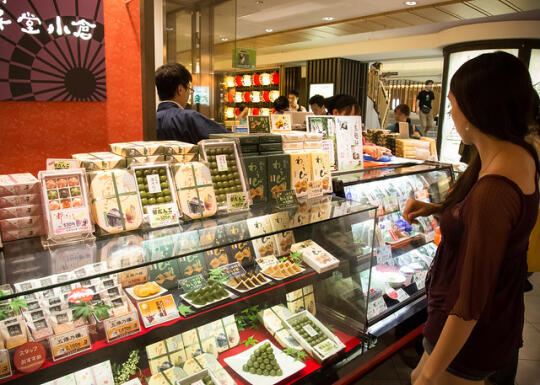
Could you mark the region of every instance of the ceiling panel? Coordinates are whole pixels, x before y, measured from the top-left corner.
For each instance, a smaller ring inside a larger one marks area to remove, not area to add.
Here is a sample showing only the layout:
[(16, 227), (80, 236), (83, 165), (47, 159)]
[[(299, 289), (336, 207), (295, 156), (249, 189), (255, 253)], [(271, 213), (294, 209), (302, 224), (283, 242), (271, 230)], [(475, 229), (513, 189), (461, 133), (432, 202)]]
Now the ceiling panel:
[(349, 22), (354, 26), (358, 26), (366, 29), (366, 32), (372, 31), (376, 31), (385, 29), (384, 25), (381, 24), (368, 19), (362, 19), (358, 20)]
[(470, 19), (474, 18), (485, 17), (486, 15), (465, 4), (461, 3), (452, 4), (437, 6), (436, 8), (450, 13), (458, 16), (464, 19)]
[(401, 12), (399, 13), (395, 13), (390, 16), (395, 19), (396, 19), (405, 23), (409, 25), (419, 25), (423, 24), (430, 23), (430, 21), (418, 15), (408, 12)]
[(382, 16), (372, 17), (368, 20), (371, 20), (379, 24), (383, 25), (386, 29), (397, 28), (408, 27), (414, 24), (407, 22), (402, 19), (393, 17), (396, 15), (391, 15), (387, 16)]
[(538, 9), (540, 9), (540, 4), (538, 0), (506, 0), (505, 2), (514, 7), (526, 11)]
[(460, 20), (458, 18), (435, 8), (424, 8), (422, 9), (411, 10), (410, 13), (417, 15), (431, 21), (435, 23), (444, 22), (450, 22)]
[(497, 0), (475, 0), (471, 1), (467, 1), (466, 3), (471, 5), (477, 8), (479, 8), (487, 12), (492, 15), (497, 15), (516, 12), (514, 9), (506, 5), (502, 2)]

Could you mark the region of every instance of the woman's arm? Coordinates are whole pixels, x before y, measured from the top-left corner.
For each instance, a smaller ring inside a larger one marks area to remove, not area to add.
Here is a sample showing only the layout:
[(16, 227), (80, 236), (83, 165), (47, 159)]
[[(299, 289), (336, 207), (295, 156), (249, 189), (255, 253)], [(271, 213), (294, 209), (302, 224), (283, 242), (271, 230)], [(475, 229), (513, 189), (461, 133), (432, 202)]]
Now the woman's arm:
[(427, 360), (422, 370), (413, 385), (434, 385), (438, 383), (438, 379), (444, 372), (462, 348), (469, 337), (477, 322), (477, 320), (466, 321), (458, 316), (450, 315), (447, 319), (437, 343), (436, 344), (432, 353)]

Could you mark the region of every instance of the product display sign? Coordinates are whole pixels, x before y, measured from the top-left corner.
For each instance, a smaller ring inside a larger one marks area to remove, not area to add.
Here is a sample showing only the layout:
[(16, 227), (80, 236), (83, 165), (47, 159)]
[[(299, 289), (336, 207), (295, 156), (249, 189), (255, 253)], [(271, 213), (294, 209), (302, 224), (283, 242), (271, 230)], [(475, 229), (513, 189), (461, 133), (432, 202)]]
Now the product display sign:
[(249, 201), (246, 194), (243, 192), (239, 192), (235, 193), (227, 193), (227, 202), (228, 212), (240, 211), (249, 210)]
[(46, 161), (46, 169), (49, 170), (57, 170), (66, 169), (77, 168), (79, 167), (78, 162), (78, 160), (74, 159), (60, 159), (48, 158)]
[(248, 131), (250, 134), (253, 133), (270, 133), (270, 117), (268, 116), (257, 116), (249, 115), (248, 118)]
[(115, 341), (137, 333), (140, 331), (140, 327), (139, 318), (137, 312), (134, 311), (123, 315), (116, 317), (103, 320), (107, 342), (110, 343)]
[(160, 204), (149, 206), (148, 214), (150, 219), (150, 227), (155, 228), (177, 224), (179, 220), (179, 216), (178, 211), (175, 204), (167, 203), (163, 203), (165, 204)]
[(234, 277), (234, 278), (245, 275), (247, 273), (246, 272), (240, 263), (236, 262), (223, 266), (220, 267), (220, 268), (224, 274), (228, 275), (230, 277)]
[(377, 298), (377, 299), (369, 301), (368, 305), (368, 309), (367, 316), (368, 320), (387, 310), (387, 306), (385, 302), (383, 297), (382, 297)]
[(276, 199), (275, 197), (276, 204), (280, 209), (294, 207), (298, 206), (298, 200), (296, 194), (294, 190), (285, 190), (287, 191), (282, 191), (276, 192)]
[(416, 283), (418, 290), (421, 290), (425, 288), (426, 278), (427, 274), (427, 270), (425, 270), (415, 273), (414, 273), (412, 281), (413, 281)]
[(50, 345), (53, 361), (58, 361), (89, 350), (92, 348), (87, 325), (62, 334), (56, 335), (49, 338)]
[(51, 101), (106, 101), (106, 86), (103, 0), (87, 0), (83, 2), (76, 0), (52, 1), (0, 0), (0, 34), (3, 44), (0, 54), (0, 61), (5, 63), (0, 69), (0, 100)]
[(256, 50), (254, 49), (235, 47), (232, 52), (232, 68), (251, 69), (256, 69)]
[(137, 303), (137, 306), (143, 320), (144, 326), (148, 328), (180, 317), (174, 300), (171, 294), (168, 295)]
[[(43, 364), (47, 355), (44, 347), (41, 343), (33, 342), (28, 342), (18, 347), (14, 354), (13, 359), (14, 366), (21, 372), (26, 373), (30, 373), (39, 369)], [(2, 367), (2, 373), (5, 373), (5, 363)], [(9, 353), (7, 359), (9, 363)], [(1, 363), (5, 360), (4, 356)]]
[(179, 285), (183, 290), (185, 293), (202, 288), (202, 287), (206, 286), (207, 283), (203, 276), (199, 274), (179, 281)]
[(0, 379), (6, 378), (11, 376), (12, 374), (11, 368), (10, 357), (8, 350), (4, 349), (0, 350)]

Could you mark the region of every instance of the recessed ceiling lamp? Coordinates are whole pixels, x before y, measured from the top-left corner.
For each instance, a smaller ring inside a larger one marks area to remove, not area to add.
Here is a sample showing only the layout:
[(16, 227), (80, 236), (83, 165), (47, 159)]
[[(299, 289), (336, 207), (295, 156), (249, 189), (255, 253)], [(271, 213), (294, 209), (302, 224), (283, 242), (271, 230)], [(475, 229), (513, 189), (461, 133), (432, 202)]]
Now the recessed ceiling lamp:
[(404, 4), (408, 6), (413, 6), (417, 4), (417, 2), (415, 1), (406, 1)]
[(222, 37), (220, 38), (222, 42), (223, 40), (224, 42), (230, 40), (226, 37)]
[(259, 5), (263, 5), (264, 2), (261, 0), (255, 2), (257, 3), (255, 4)]
[(264, 30), (268, 33), (274, 32), (273, 31), (273, 29), (272, 28), (268, 28)]
[(334, 17), (323, 17), (322, 20), (327, 21), (331, 21), (335, 19)]

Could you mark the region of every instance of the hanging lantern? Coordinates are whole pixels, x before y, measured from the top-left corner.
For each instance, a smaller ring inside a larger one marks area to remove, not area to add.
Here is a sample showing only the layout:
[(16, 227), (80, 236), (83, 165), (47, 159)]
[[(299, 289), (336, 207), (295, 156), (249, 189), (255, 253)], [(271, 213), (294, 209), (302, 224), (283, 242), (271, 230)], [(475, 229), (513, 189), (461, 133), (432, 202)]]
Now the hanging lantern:
[(259, 91), (253, 91), (251, 94), (251, 101), (255, 103), (257, 103), (261, 102), (260, 93)]
[(240, 76), (236, 76), (235, 78), (235, 82), (237, 87), (242, 87), (242, 77)]
[(231, 88), (235, 86), (235, 84), (234, 77), (230, 76), (226, 76), (228, 77), (225, 77), (225, 85), (229, 88)]
[(235, 108), (234, 113), (235, 116), (238, 116), (240, 114), (240, 110), (239, 108)]
[(253, 75), (253, 85), (255, 86), (259, 86), (261, 85), (260, 74), (259, 75), (258, 73)]
[(242, 78), (242, 85), (246, 87), (252, 86), (251, 75), (244, 75)]
[(249, 92), (244, 92), (244, 101), (247, 102), (251, 102), (251, 93)]
[(272, 84), (277, 85), (279, 85), (280, 79), (280, 77), (279, 72), (276, 72), (272, 73)]
[(241, 92), (237, 92), (235, 93), (235, 97), (234, 99), (235, 103), (241, 103), (242, 101), (242, 94)]
[(271, 90), (269, 94), (269, 98), (271, 102), (274, 102), (279, 96), (280, 95), (278, 90)]
[(256, 107), (252, 109), (252, 113), (250, 114), (257, 116), (260, 114), (260, 109)]
[(271, 77), (269, 73), (262, 73), (260, 77), (261, 84), (264, 85), (270, 85), (271, 83)]
[(225, 115), (227, 119), (231, 119), (234, 118), (234, 109), (229, 107), (225, 109)]
[(266, 102), (270, 102), (270, 95), (269, 97), (270, 92), (268, 91), (263, 91), (263, 101)]
[(235, 92), (234, 90), (230, 90), (227, 94), (227, 100), (229, 103), (233, 103), (234, 101)]

